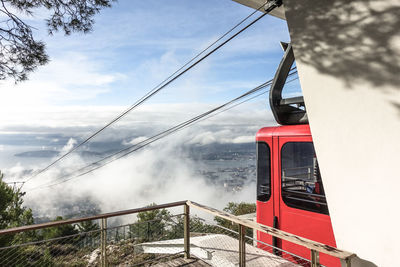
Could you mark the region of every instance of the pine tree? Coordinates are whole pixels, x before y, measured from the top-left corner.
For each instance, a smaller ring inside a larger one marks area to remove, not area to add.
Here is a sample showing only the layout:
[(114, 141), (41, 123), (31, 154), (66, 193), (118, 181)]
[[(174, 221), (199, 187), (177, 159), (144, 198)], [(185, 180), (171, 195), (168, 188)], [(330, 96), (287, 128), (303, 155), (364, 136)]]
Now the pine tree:
[[(229, 202), (225, 208), (223, 210), (232, 214), (236, 216), (253, 213), (257, 212), (256, 211), (256, 204), (252, 203), (248, 203), (242, 202), (241, 203)], [(237, 232), (239, 231), (238, 225), (234, 224), (230, 221), (219, 217), (215, 217), (214, 219), (217, 223), (219, 225), (226, 228), (231, 229)], [(246, 235), (252, 237), (253, 233), (252, 229), (247, 228), (246, 233)]]
[(63, 31), (67, 36), (73, 32), (81, 32), (86, 33), (90, 32), (93, 28), (94, 21), (93, 17), (103, 8), (110, 7), (113, 0), (76, 0), (72, 1), (58, 0), (0, 0), (0, 12), (2, 16), (0, 23), (0, 81), (9, 78), (16, 80), (16, 82), (26, 80), (30, 72), (34, 71), (37, 67), (45, 64), (49, 62), (49, 58), (46, 52), (45, 45), (42, 41), (35, 40), (31, 26), (17, 16), (21, 14), (28, 15), (33, 15), (35, 11), (42, 9), (47, 9), (49, 16), (46, 21), (48, 33), (52, 34), (58, 31)]

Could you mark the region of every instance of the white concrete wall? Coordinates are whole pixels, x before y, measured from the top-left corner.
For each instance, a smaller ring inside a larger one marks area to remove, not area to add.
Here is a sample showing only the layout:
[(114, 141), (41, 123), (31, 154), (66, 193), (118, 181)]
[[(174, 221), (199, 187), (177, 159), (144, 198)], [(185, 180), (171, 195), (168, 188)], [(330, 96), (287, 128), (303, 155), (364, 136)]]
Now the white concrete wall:
[(400, 266), (400, 155), (400, 1), (396, 0), (284, 0), (287, 20), (291, 37), (315, 146), (320, 165), (338, 248), (354, 252), (372, 264), (358, 262), (357, 266)]

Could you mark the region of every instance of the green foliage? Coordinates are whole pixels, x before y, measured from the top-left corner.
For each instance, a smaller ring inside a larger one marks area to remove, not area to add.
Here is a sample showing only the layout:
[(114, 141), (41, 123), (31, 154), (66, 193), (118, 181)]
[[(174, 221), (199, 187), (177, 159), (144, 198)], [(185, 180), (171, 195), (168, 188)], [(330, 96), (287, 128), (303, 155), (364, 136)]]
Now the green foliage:
[[(256, 211), (256, 204), (252, 203), (247, 203), (243, 202), (239, 203), (229, 202), (225, 208), (223, 210), (236, 216), (248, 214), (257, 212)], [(237, 225), (228, 220), (219, 217), (215, 217), (214, 219), (217, 223), (217, 224), (221, 226), (235, 231), (238, 232), (239, 229)], [(246, 231), (246, 235), (252, 237), (253, 233), (252, 229), (247, 229)]]
[[(137, 216), (138, 219), (137, 222), (129, 227), (129, 235), (135, 237), (141, 241), (145, 242), (159, 238), (165, 234), (166, 230), (167, 223), (166, 222), (170, 220), (171, 216), (170, 212), (165, 209), (161, 209), (157, 210), (154, 210), (142, 212), (139, 212)], [(154, 202), (149, 207), (157, 205)]]
[(229, 202), (228, 204), (223, 210), (232, 214), (236, 216), (248, 214), (257, 212), (256, 211), (256, 204), (254, 203), (247, 203), (243, 202), (239, 203)]
[[(3, 175), (0, 171), (0, 228), (2, 229), (16, 227), (25, 225), (29, 225), (34, 223), (32, 212), (31, 210), (23, 206), (23, 196), (26, 194), (19, 188), (10, 186), (3, 181)], [(24, 246), (20, 247), (17, 247), (0, 251), (0, 259), (5, 259), (11, 255), (16, 259), (18, 259), (18, 263), (11, 262), (6, 266), (32, 266), (31, 262), (34, 260), (42, 266), (52, 266), (52, 260), (47, 256), (50, 252), (46, 249), (39, 249), (35, 246)], [(0, 238), (0, 247), (2, 247), (34, 241), (37, 241), (40, 237), (38, 236), (36, 231), (28, 231), (15, 234), (1, 235)]]
[[(191, 236), (195, 235), (209, 233), (222, 233), (221, 229), (215, 225), (211, 225), (206, 223), (201, 219), (197, 217), (191, 216), (189, 221)], [(184, 234), (184, 215), (180, 215), (176, 217), (177, 223), (171, 225), (171, 229), (167, 232), (167, 239), (183, 238)]]
[[(182, 215), (172, 217), (172, 215), (166, 209), (161, 209), (159, 210), (155, 210), (138, 213), (138, 218), (137, 222), (129, 227), (129, 236), (135, 239), (137, 243), (157, 240), (162, 239), (169, 239), (182, 238), (184, 233), (184, 216)], [(218, 225), (211, 225), (206, 223), (201, 219), (194, 216), (190, 216), (190, 230), (192, 235), (209, 233), (224, 234), (231, 234), (219, 226), (238, 232), (238, 226), (230, 221), (222, 218), (216, 217), (214, 219)], [(230, 202), (223, 210), (237, 216), (256, 212), (256, 205), (251, 203), (238, 203)], [(251, 229), (247, 229), (246, 235), (251, 237), (253, 233)], [(156, 206), (154, 203), (149, 206)]]
[(93, 231), (99, 230), (100, 228), (98, 224), (92, 221), (83, 221), (77, 225), (79, 232), (82, 233)]
[(49, 34), (62, 30), (67, 36), (73, 32), (80, 32), (87, 33), (91, 31), (93, 27), (94, 21), (93, 17), (103, 8), (110, 7), (113, 0), (81, 0), (77, 1), (51, 0), (1, 0), (0, 11), (3, 17), (0, 23), (0, 80), (12, 77), (16, 82), (26, 80), (28, 73), (34, 71), (37, 67), (48, 63), (49, 59), (46, 53), (44, 43), (34, 39), (32, 31), (32, 27), (17, 16), (15, 12), (10, 11), (17, 10), (21, 14), (32, 16), (34, 12), (42, 9), (46, 9), (49, 16), (46, 21)]
[[(137, 216), (138, 220), (138, 222), (146, 222), (152, 220), (160, 220), (169, 219), (171, 216), (170, 212), (165, 209), (160, 209), (156, 210), (153, 210), (141, 212), (139, 212)], [(155, 203), (153, 203), (148, 206), (148, 207), (152, 207), (158, 205)]]
[[(43, 239), (48, 240), (46, 239), (51, 239), (61, 237), (72, 235), (74, 235), (78, 233), (78, 231), (74, 225), (69, 224), (65, 224), (65, 225), (56, 226), (54, 227), (44, 228), (42, 232)], [(55, 220), (53, 221), (59, 221), (63, 220), (63, 216), (57, 216)], [(68, 240), (62, 240), (65, 244)], [(72, 241), (72, 240), (73, 239), (69, 240)]]
[[(31, 209), (29, 209), (23, 206), (23, 196), (26, 194), (19, 188), (11, 187), (3, 181), (3, 175), (0, 171), (0, 229), (3, 229), (33, 224), (34, 222)], [(25, 242), (34, 240), (36, 236), (34, 231), (24, 233), (4, 235), (0, 236), (0, 246), (4, 246), (21, 241), (25, 241)]]
[[(16, 248), (13, 252), (14, 259), (19, 259), (16, 261), (14, 260), (10, 262), (8, 266), (22, 267), (35, 266), (54, 266), (54, 262), (52, 261), (50, 253), (48, 249), (44, 248), (39, 248), (35, 246), (25, 246)], [(7, 254), (0, 256), (2, 259), (6, 258)]]

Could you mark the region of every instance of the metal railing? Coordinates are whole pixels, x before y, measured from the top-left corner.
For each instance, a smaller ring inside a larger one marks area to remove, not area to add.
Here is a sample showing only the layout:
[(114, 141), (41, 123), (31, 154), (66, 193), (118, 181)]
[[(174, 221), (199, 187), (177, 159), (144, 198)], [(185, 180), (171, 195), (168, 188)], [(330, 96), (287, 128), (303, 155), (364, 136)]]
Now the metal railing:
[[(171, 203), (109, 213), (83, 218), (64, 220), (0, 230), (0, 241), (8, 235), (13, 235), (35, 231), (43, 232), (65, 225), (73, 225), (84, 222), (100, 220), (100, 227), (94, 230), (51, 239), (27, 242), (0, 247), (0, 266), (37, 266), (46, 265), (53, 260), (57, 259), (55, 266), (70, 266), (73, 257), (75, 266), (106, 266), (119, 264), (123, 261), (128, 262), (130, 266), (143, 265), (149, 262), (162, 261), (168, 258), (183, 260), (198, 259), (214, 266), (225, 266), (229, 262), (243, 266), (259, 266), (260, 262), (273, 262), (280, 263), (284, 260), (294, 266), (320, 266), (319, 257), (320, 253), (332, 256), (341, 260), (349, 267), (354, 254), (245, 219), (240, 218), (229, 213), (190, 201), (180, 201)], [(183, 213), (175, 215), (161, 217), (143, 222), (138, 222), (116, 226), (108, 226), (110, 219), (120, 216), (173, 208), (183, 207)], [(248, 228), (300, 246), (310, 251), (309, 258), (299, 256), (249, 236)], [(211, 222), (207, 223), (202, 219), (190, 214), (191, 208), (230, 222), (229, 229)], [(24, 257), (18, 256), (21, 252), (24, 251)], [(272, 264), (268, 266), (279, 266)]]

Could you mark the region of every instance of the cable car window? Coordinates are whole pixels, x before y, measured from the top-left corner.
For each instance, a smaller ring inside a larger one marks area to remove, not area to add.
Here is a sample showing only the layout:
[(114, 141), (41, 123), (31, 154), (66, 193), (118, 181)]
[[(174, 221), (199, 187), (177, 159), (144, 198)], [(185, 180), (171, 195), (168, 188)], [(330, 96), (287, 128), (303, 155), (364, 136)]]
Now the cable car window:
[(324, 191), (323, 185), (313, 144), (312, 142), (290, 142), (283, 145), (281, 153), (282, 161), (282, 197), (284, 202), (290, 207), (316, 212), (324, 214), (329, 214)]
[(271, 193), (271, 186), (270, 188), (271, 181), (271, 177), (270, 172), (271, 174), (270, 163), (270, 149), (267, 143), (262, 142), (258, 142), (257, 145), (257, 200), (265, 202), (269, 200)]

